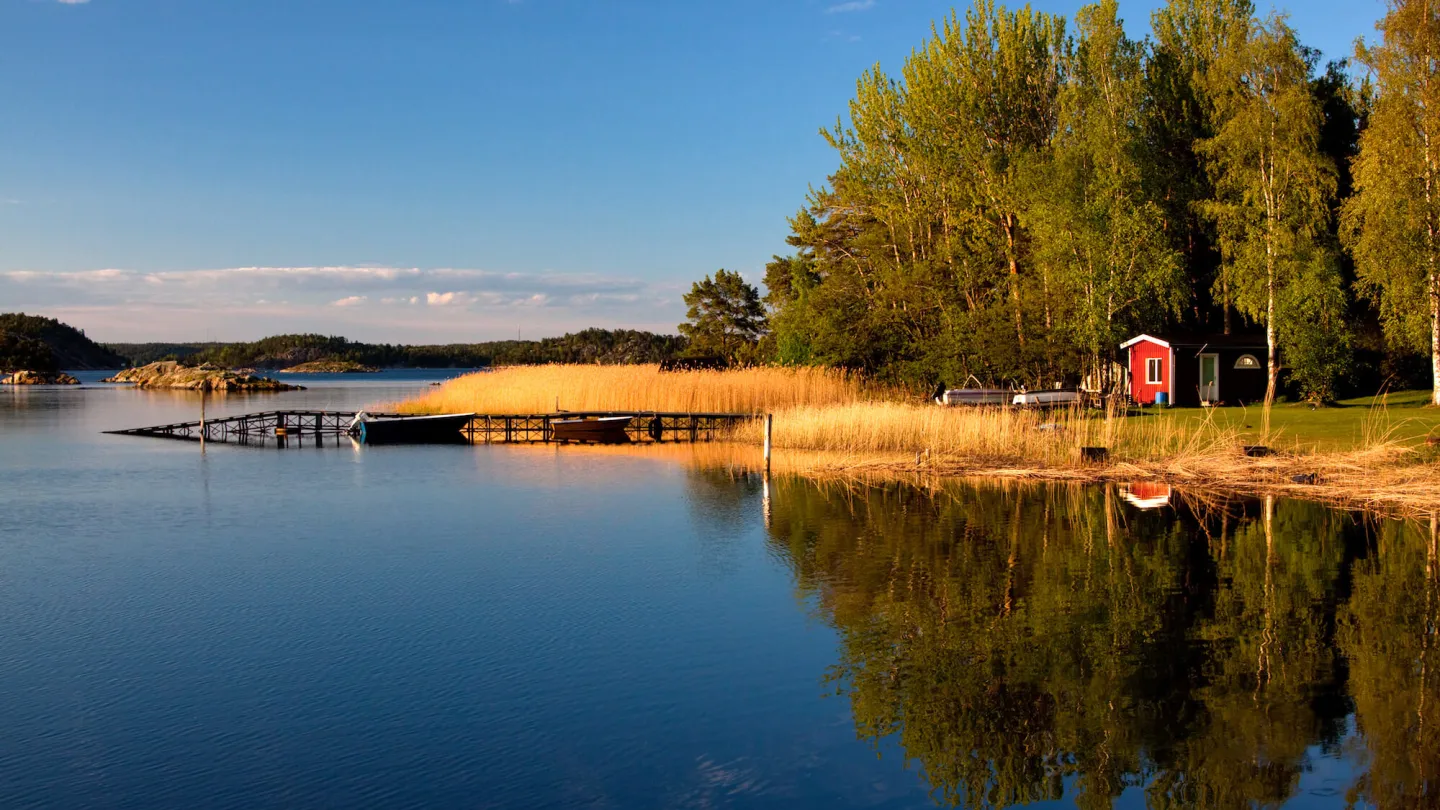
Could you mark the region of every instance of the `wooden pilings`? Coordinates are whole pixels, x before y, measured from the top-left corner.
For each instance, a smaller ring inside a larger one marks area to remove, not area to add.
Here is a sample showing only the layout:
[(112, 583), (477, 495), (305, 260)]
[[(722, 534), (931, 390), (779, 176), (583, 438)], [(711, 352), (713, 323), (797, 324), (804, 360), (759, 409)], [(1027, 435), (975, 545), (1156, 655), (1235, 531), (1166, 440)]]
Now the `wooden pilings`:
[(773, 414), (766, 414), (764, 422), (764, 453), (765, 477), (769, 479), (771, 468), (772, 442)]
[[(753, 414), (637, 412), (569, 412), (552, 414), (475, 415), (459, 432), (473, 443), (543, 443), (553, 441), (552, 420), (625, 416), (632, 417), (626, 433), (631, 442), (709, 441), (719, 438), (733, 425), (757, 417)], [(200, 421), (112, 431), (106, 433), (242, 443), (260, 443), (284, 438), (345, 436), (356, 413), (352, 411), (271, 411), (211, 419), (205, 418), (203, 402)], [(368, 412), (372, 417), (397, 418), (401, 414)]]

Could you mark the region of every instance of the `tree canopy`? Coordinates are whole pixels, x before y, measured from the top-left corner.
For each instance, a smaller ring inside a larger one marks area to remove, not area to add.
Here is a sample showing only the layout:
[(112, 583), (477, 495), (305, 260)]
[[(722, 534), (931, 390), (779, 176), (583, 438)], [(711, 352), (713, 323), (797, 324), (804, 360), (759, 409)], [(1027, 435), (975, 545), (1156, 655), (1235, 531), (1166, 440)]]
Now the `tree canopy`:
[(679, 330), (689, 341), (688, 351), (693, 354), (717, 356), (731, 362), (750, 362), (756, 358), (759, 341), (765, 330), (765, 312), (758, 290), (739, 274), (722, 269), (694, 283), (690, 292), (684, 295), (684, 301), (688, 307), (687, 322), (679, 325)]
[[(1389, 220), (1405, 239), (1387, 240), (1365, 226), (1395, 201), (1346, 208), (1347, 246), (1355, 252), (1362, 296), (1339, 238), (1342, 196), (1352, 192), (1350, 162), (1362, 143), (1352, 188), (1357, 199), (1383, 181), (1371, 178), (1381, 169), (1408, 173), (1391, 191), (1421, 188), (1425, 150), (1409, 150), (1398, 164), (1388, 158), (1420, 140), (1414, 104), (1383, 102), (1397, 80), (1377, 83), (1373, 113), (1342, 62), (1322, 67), (1281, 15), (1259, 18), (1250, 0), (1170, 0), (1152, 14), (1152, 40), (1128, 35), (1118, 0), (1100, 0), (1080, 8), (1073, 19), (978, 0), (940, 21), (895, 73), (874, 65), (860, 77), (846, 115), (820, 133), (837, 154), (838, 166), (789, 221), (791, 254), (773, 257), (765, 272), (773, 361), (851, 367), (899, 382), (978, 381), (1024, 385), (1107, 372), (1120, 342), (1139, 333), (1265, 333), (1273, 384), (1317, 401), (1378, 385), (1377, 362), (1352, 363), (1357, 341), (1386, 323), (1389, 337), (1364, 344), (1391, 356), (1419, 350), (1432, 320), (1419, 255), (1404, 245), (1423, 243), (1424, 216)], [(1382, 112), (1409, 124), (1390, 144), (1360, 130)], [(1361, 49), (1361, 61), (1375, 72), (1394, 59), (1380, 46)], [(1429, 80), (1440, 60), (1411, 60), (1412, 84)], [(1430, 3), (1404, 19), (1436, 19)], [(1385, 270), (1403, 257), (1411, 270)], [(1395, 3), (1391, 18), (1417, 3)]]

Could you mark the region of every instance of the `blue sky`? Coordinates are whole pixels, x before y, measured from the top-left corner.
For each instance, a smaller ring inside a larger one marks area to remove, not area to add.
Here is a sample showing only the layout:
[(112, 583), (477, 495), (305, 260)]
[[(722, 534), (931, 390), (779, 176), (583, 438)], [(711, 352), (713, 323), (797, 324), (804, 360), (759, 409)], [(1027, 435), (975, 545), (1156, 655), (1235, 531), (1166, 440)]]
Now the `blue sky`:
[[(556, 334), (593, 325), (674, 331), (689, 283), (718, 267), (738, 270), (757, 283), (771, 254), (785, 251), (786, 219), (836, 164), (817, 132), (844, 111), (860, 72), (876, 63), (895, 71), (952, 4), (909, 0), (627, 0), (0, 0), (0, 311), (23, 310), (63, 318), (102, 340), (251, 339), (280, 331), (317, 331), (376, 341), (459, 341)], [(1380, 0), (1292, 2), (1287, 7), (1303, 40), (1331, 57), (1346, 56), (1384, 10)], [(1154, 0), (1120, 0), (1131, 35), (1146, 35)], [(1076, 0), (1037, 0), (1034, 8), (1072, 16)]]

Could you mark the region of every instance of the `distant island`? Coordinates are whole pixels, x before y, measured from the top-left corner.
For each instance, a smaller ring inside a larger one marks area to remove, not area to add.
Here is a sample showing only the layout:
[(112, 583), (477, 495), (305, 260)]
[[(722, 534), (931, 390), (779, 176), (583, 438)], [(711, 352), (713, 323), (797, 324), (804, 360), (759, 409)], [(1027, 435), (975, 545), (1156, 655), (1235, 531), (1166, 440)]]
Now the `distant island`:
[(62, 369), (75, 370), (118, 369), (129, 365), (126, 357), (89, 339), (84, 332), (52, 318), (28, 315), (24, 313), (0, 314), (0, 376), (6, 376), (8, 372), (27, 371), (49, 375)]
[(82, 331), (52, 318), (16, 313), (0, 314), (0, 379), (22, 370), (43, 377), (64, 370), (115, 370), (167, 361), (191, 368), (209, 366), (219, 369), (242, 369), (292, 373), (368, 373), (390, 368), (481, 368), (495, 366), (563, 363), (612, 365), (668, 362), (684, 356), (689, 342), (685, 337), (638, 330), (593, 328), (537, 340), (505, 340), (470, 343), (413, 345), (364, 343), (337, 336), (298, 334), (277, 335), (250, 342), (194, 342), (96, 343)]
[(588, 329), (558, 337), (530, 341), (510, 340), (460, 344), (409, 345), (363, 343), (342, 337), (313, 334), (276, 335), (251, 342), (222, 343), (210, 342), (182, 343), (108, 343), (106, 348), (139, 366), (166, 359), (187, 365), (210, 364), (221, 367), (288, 371), (318, 363), (341, 363), (377, 369), (392, 368), (479, 368), (497, 365), (520, 365), (561, 363), (612, 364), (657, 363), (681, 356), (688, 343), (679, 335), (663, 335), (637, 330)]
[(381, 369), (352, 361), (338, 360), (323, 360), (308, 362), (280, 370), (284, 373), (301, 374), (333, 374), (378, 373)]

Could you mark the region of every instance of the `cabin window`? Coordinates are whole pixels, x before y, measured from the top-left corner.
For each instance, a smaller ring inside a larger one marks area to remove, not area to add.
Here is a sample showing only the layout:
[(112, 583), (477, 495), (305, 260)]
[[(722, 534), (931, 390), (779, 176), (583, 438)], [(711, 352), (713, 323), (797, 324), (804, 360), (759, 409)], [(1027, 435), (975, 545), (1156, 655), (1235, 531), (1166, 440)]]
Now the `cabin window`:
[(1148, 358), (1146, 361), (1146, 380), (1147, 384), (1161, 384), (1163, 381), (1162, 377), (1163, 373), (1163, 362), (1161, 358)]
[(1256, 357), (1252, 354), (1244, 354), (1239, 357), (1235, 364), (1235, 369), (1260, 369), (1261, 365)]

